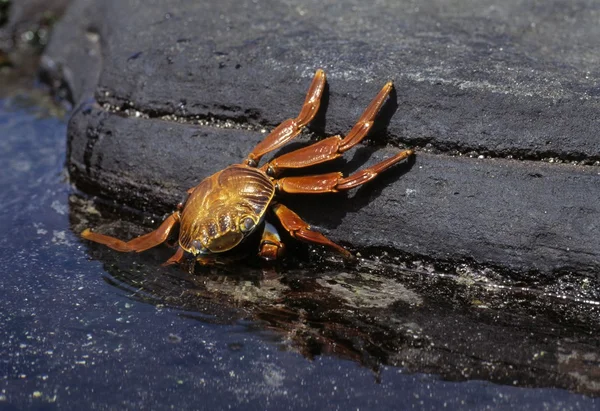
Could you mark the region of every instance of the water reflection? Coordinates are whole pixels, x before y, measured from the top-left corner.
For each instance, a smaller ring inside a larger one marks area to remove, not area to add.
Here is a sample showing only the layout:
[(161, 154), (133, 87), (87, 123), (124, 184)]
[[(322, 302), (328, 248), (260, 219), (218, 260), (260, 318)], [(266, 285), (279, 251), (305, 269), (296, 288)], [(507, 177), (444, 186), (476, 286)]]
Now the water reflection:
[[(401, 367), (411, 372), (436, 374), (448, 380), (486, 380), (501, 384), (532, 387), (557, 387), (591, 395), (600, 395), (600, 342), (598, 338), (600, 310), (594, 302), (574, 301), (543, 294), (534, 290), (511, 287), (500, 287), (488, 282), (474, 282), (472, 278), (442, 275), (407, 269), (399, 264), (362, 260), (350, 266), (311, 252), (302, 256), (305, 266), (289, 259), (287, 265), (273, 269), (244, 264), (209, 267), (160, 267), (173, 251), (164, 246), (142, 254), (121, 254), (94, 243), (86, 243), (89, 256), (104, 263), (108, 282), (129, 292), (132, 298), (178, 308), (182, 315), (217, 324), (241, 323), (287, 350), (299, 352), (308, 359), (321, 355), (330, 355), (354, 361), (372, 369), (375, 376), (382, 365)], [(92, 226), (103, 232), (126, 238), (148, 231), (147, 223), (134, 214), (104, 206), (75, 195), (70, 197), (70, 216), (72, 228), (77, 234), (84, 227)]]

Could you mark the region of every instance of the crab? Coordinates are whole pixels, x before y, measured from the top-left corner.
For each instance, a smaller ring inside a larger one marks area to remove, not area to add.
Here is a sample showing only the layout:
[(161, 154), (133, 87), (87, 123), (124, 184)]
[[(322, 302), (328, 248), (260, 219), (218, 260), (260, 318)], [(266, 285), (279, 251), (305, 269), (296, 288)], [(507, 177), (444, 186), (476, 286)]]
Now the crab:
[(235, 248), (253, 233), (261, 230), (258, 255), (266, 260), (276, 260), (282, 256), (285, 246), (273, 225), (268, 221), (275, 217), (292, 238), (309, 243), (321, 245), (334, 250), (346, 257), (353, 256), (350, 252), (312, 228), (288, 207), (277, 200), (279, 193), (300, 194), (333, 193), (351, 189), (366, 183), (391, 166), (413, 155), (413, 150), (404, 150), (376, 164), (345, 177), (339, 172), (302, 176), (280, 177), (287, 170), (304, 168), (334, 160), (359, 143), (370, 131), (377, 115), (393, 88), (391, 80), (385, 84), (347, 135), (335, 135), (277, 157), (259, 166), (262, 156), (283, 146), (299, 134), (314, 118), (319, 108), (326, 81), (325, 72), (319, 68), (315, 74), (300, 112), (296, 118), (285, 120), (271, 132), (251, 151), (242, 163), (232, 165), (204, 179), (196, 186), (187, 191), (188, 198), (153, 231), (126, 242), (116, 238), (86, 229), (81, 233), (82, 237), (121, 252), (142, 252), (165, 242), (176, 225), (180, 226), (176, 253), (166, 261), (165, 265), (180, 263), (186, 255), (192, 255), (201, 263), (211, 264), (219, 255)]

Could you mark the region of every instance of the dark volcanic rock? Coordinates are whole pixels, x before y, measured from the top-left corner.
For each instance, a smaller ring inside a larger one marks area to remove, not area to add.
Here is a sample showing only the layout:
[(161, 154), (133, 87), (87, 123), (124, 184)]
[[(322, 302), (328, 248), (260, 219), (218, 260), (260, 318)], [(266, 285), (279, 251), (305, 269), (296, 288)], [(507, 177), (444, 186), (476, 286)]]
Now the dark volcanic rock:
[[(333, 239), (359, 247), (382, 247), (399, 250), (413, 255), (441, 260), (468, 261), (501, 266), (517, 271), (537, 270), (544, 273), (572, 270), (592, 274), (598, 270), (600, 198), (598, 187), (600, 168), (557, 164), (519, 162), (514, 160), (462, 158), (419, 153), (413, 167), (401, 166), (347, 197), (341, 194), (307, 197), (288, 196), (287, 203), (313, 224), (326, 229)], [(258, 132), (193, 126), (159, 120), (126, 118), (91, 108), (84, 109), (72, 118), (70, 134), (70, 158), (71, 174), (90, 191), (151, 211), (170, 212), (187, 188), (197, 185), (200, 179), (240, 160), (264, 135)], [(397, 149), (360, 148), (347, 166), (337, 161), (336, 166), (348, 172), (391, 156)], [(76, 138), (84, 133), (86, 139)]]
[[(418, 258), (489, 265), (518, 273), (531, 272), (547, 275), (571, 271), (595, 276), (600, 264), (600, 186), (600, 143), (596, 132), (600, 127), (599, 56), (597, 52), (599, 5), (594, 1), (556, 2), (430, 2), (418, 6), (409, 2), (259, 2), (109, 1), (75, 0), (54, 34), (44, 60), (46, 71), (67, 82), (79, 106), (69, 125), (70, 177), (83, 188), (156, 213), (173, 208), (184, 189), (224, 166), (238, 161), (264, 136), (258, 129), (269, 128), (298, 112), (314, 70), (320, 66), (328, 72), (329, 87), (321, 118), (310, 127), (317, 135), (347, 132), (386, 79), (395, 79), (396, 91), (382, 116), (382, 125), (369, 136), (374, 143), (423, 147), (412, 167), (400, 167), (349, 197), (329, 196), (292, 201), (296, 210), (335, 239), (357, 247), (384, 247)], [(348, 166), (336, 162), (346, 172), (360, 167), (372, 150), (362, 147)], [(576, 160), (585, 165), (541, 163), (546, 157), (561, 161)], [(376, 152), (369, 162), (395, 151), (388, 148)], [(98, 106), (88, 99), (94, 95)]]
[[(99, 102), (121, 107), (132, 106), (151, 115), (164, 114), (213, 116), (258, 124), (274, 125), (297, 110), (314, 69), (321, 67), (327, 70), (330, 82), (327, 133), (345, 132), (380, 86), (388, 79), (395, 79), (400, 113), (390, 121), (387, 140), (412, 144), (430, 143), (436, 148), (537, 158), (600, 159), (597, 134), (600, 124), (599, 54), (595, 52), (600, 32), (597, 23), (600, 7), (596, 1), (526, 3), (511, 1), (500, 6), (493, 2), (432, 2), (418, 7), (411, 2), (384, 2), (379, 5), (356, 1), (222, 2), (156, 1), (153, 6), (137, 1), (107, 1), (93, 6), (93, 12), (83, 13), (79, 21), (99, 29), (103, 47), (103, 63), (97, 93)], [(71, 36), (82, 39), (82, 33), (74, 31)], [(61, 36), (60, 44), (72, 43)]]

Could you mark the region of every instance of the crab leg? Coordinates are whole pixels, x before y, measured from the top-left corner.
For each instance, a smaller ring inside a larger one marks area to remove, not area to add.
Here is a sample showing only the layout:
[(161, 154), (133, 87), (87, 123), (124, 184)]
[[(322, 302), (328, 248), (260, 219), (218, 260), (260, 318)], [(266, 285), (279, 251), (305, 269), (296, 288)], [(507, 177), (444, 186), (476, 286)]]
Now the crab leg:
[(259, 248), (259, 256), (268, 261), (275, 260), (283, 254), (285, 247), (276, 229), (273, 225), (266, 221)]
[(326, 82), (326, 77), (324, 71), (320, 69), (316, 71), (300, 113), (296, 118), (286, 120), (274, 129), (263, 141), (258, 144), (248, 156), (246, 160), (247, 165), (256, 166), (263, 155), (280, 147), (298, 135), (301, 131), (315, 116), (318, 110), (323, 92)]
[(163, 262), (162, 266), (168, 266), (176, 263), (180, 263), (182, 260), (184, 256), (184, 252), (183, 248), (179, 247), (178, 248), (175, 254), (171, 257), (164, 263)]
[(352, 255), (349, 251), (331, 241), (322, 234), (316, 231), (311, 230), (310, 226), (295, 213), (285, 206), (278, 203), (273, 206), (273, 211), (280, 221), (282, 225), (289, 233), (293, 238), (310, 243), (317, 244), (329, 247), (347, 257), (351, 257)]
[(344, 178), (342, 172), (336, 172), (318, 175), (295, 177), (287, 177), (275, 180), (276, 188), (280, 191), (288, 193), (331, 193), (350, 189), (361, 185), (373, 179), (380, 173), (396, 163), (407, 158), (414, 153), (412, 150), (406, 150), (398, 153), (394, 156), (374, 165)]
[(276, 176), (284, 169), (308, 167), (338, 158), (345, 152), (360, 142), (368, 133), (374, 124), (374, 120), (393, 88), (393, 84), (390, 80), (384, 86), (365, 110), (355, 125), (345, 137), (338, 135), (327, 138), (318, 142), (283, 155), (274, 159), (262, 167), (264, 171), (266, 171), (272, 176)]
[(133, 239), (127, 242), (121, 240), (114, 237), (97, 233), (91, 232), (90, 229), (85, 229), (81, 234), (82, 237), (88, 240), (105, 245), (117, 251), (124, 252), (141, 252), (156, 246), (164, 242), (168, 237), (171, 230), (174, 226), (180, 220), (180, 216), (179, 212), (175, 212), (168, 217), (157, 229), (151, 232)]

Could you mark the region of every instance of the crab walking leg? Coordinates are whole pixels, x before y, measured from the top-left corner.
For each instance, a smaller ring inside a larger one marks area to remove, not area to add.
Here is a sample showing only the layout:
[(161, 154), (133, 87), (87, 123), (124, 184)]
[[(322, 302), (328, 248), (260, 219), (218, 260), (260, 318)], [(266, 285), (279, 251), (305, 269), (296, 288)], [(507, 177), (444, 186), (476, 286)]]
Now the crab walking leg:
[(276, 229), (273, 225), (266, 221), (259, 248), (259, 256), (264, 259), (268, 261), (276, 260), (282, 256), (284, 252), (285, 248)]
[(344, 178), (342, 172), (336, 172), (318, 175), (295, 177), (287, 177), (275, 180), (277, 190), (289, 193), (332, 193), (353, 188), (361, 185), (373, 179), (380, 173), (398, 162), (407, 158), (413, 154), (413, 150), (406, 150), (396, 154), (396, 155), (363, 170), (360, 170), (353, 174)]
[(295, 213), (285, 206), (278, 203), (273, 206), (273, 211), (280, 221), (282, 225), (289, 233), (293, 238), (310, 243), (317, 244), (329, 247), (337, 251), (346, 257), (352, 257), (351, 253), (342, 247), (333, 242), (320, 233), (316, 231), (311, 230), (310, 226)]
[(92, 232), (86, 228), (81, 234), (82, 237), (88, 240), (105, 245), (112, 249), (122, 252), (141, 252), (156, 246), (164, 242), (168, 237), (171, 230), (174, 226), (180, 220), (180, 216), (179, 212), (175, 212), (168, 217), (157, 229), (151, 232), (133, 239), (127, 242), (121, 240), (110, 236)]
[(318, 142), (283, 155), (274, 159), (261, 168), (272, 176), (276, 176), (284, 169), (308, 167), (338, 158), (345, 152), (360, 142), (368, 133), (374, 124), (374, 120), (393, 88), (393, 84), (390, 80), (384, 86), (365, 110), (357, 122), (345, 137), (338, 135), (327, 138)]
[(316, 71), (300, 113), (296, 118), (286, 120), (274, 129), (262, 142), (258, 144), (248, 156), (246, 160), (247, 165), (256, 166), (263, 155), (276, 149), (282, 146), (298, 135), (301, 131), (315, 116), (318, 110), (323, 92), (326, 82), (326, 77), (324, 71), (320, 69)]
[(184, 256), (184, 250), (180, 247), (179, 246), (175, 254), (171, 257), (164, 263), (163, 262), (162, 266), (168, 266), (176, 263), (180, 263), (182, 260)]

